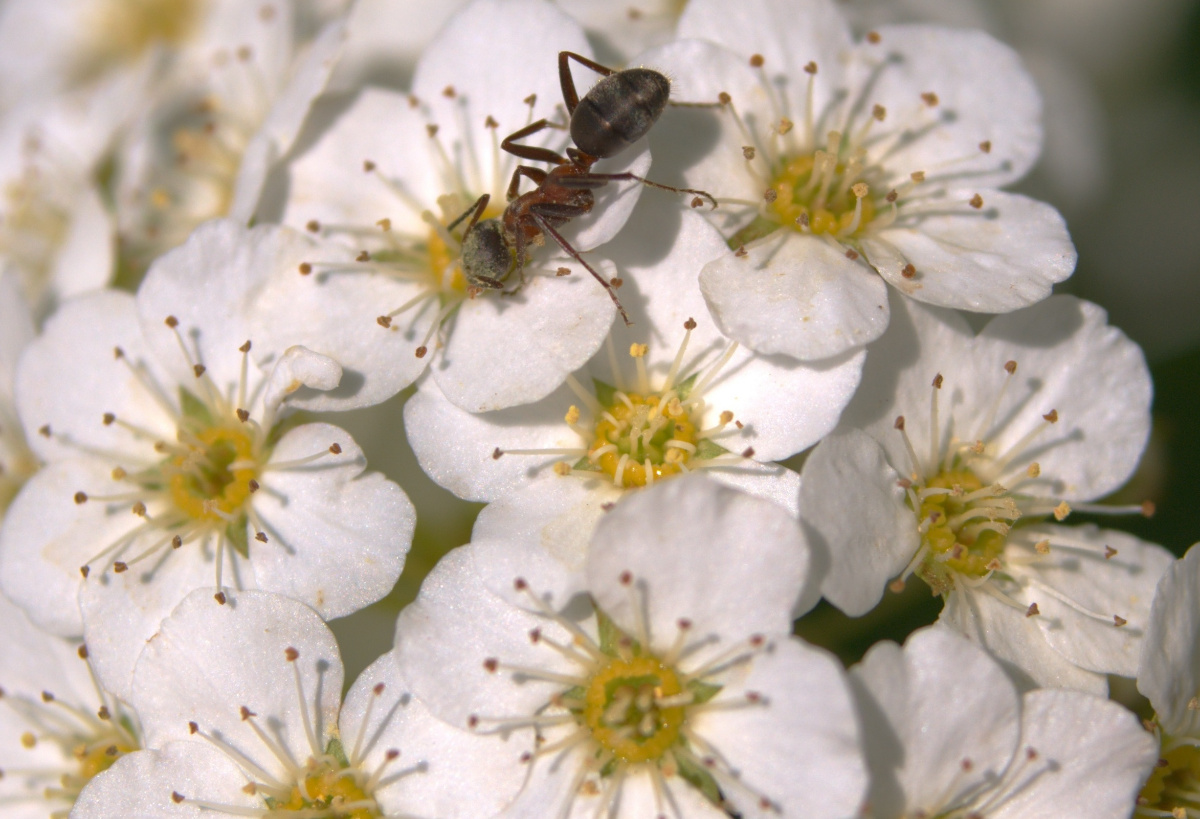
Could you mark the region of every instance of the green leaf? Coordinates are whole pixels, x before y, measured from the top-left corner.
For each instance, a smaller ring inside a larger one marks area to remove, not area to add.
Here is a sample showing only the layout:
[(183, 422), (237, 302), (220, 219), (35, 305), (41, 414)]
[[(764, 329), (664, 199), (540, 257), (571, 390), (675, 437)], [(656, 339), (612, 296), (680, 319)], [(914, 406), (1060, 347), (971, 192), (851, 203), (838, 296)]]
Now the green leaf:
[(706, 703), (714, 697), (722, 690), (723, 686), (705, 683), (698, 680), (693, 680), (686, 685), (688, 691), (692, 693), (695, 699), (693, 704), (699, 704)]
[(329, 741), (326, 750), (326, 754), (334, 758), (342, 768), (346, 768), (350, 767), (350, 763), (339, 738), (335, 737)]
[(625, 638), (624, 634), (602, 610), (596, 608), (599, 647), (602, 653), (613, 657), (617, 656), (617, 645)]
[(616, 403), (616, 398), (615, 396), (616, 388), (597, 379), (593, 378), (593, 384), (596, 398), (602, 406), (609, 407)]
[(226, 539), (235, 550), (239, 554), (244, 558), (249, 558), (249, 548), (247, 524), (245, 516), (239, 516), (239, 518), (227, 525), (225, 533)]
[(730, 452), (710, 439), (704, 438), (697, 442), (696, 447), (696, 451), (692, 458), (702, 460), (708, 460)]
[(572, 470), (596, 472), (604, 472), (598, 464), (594, 463), (585, 456), (579, 459), (576, 463), (572, 465)]
[(681, 402), (686, 401), (690, 394), (700, 373), (698, 372), (691, 375), (676, 385), (674, 389), (678, 398)]
[(688, 754), (675, 754), (679, 774), (682, 778), (701, 792), (705, 798), (718, 807), (723, 808), (724, 800), (715, 778), (704, 768), (693, 761)]
[(182, 415), (186, 418), (193, 420), (206, 427), (212, 426), (214, 422), (208, 406), (202, 401), (182, 386), (179, 390), (180, 396), (180, 406)]

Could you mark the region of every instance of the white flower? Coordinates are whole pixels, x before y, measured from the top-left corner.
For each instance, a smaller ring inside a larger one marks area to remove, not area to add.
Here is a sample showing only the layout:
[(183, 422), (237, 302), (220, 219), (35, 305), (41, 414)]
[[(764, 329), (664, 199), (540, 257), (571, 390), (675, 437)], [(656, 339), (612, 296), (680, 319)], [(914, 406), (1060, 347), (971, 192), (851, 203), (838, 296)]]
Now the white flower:
[(14, 392), (18, 357), (27, 344), (34, 338), (35, 330), (31, 315), (22, 293), (18, 278), (9, 271), (0, 271), (0, 521), (12, 499), (23, 484), (36, 470), (38, 464), (25, 439), (23, 430), (17, 416)]
[(936, 626), (911, 634), (903, 649), (891, 642), (879, 642), (851, 672), (863, 717), (864, 745), (873, 782), (864, 817), (883, 819), (906, 817), (987, 817), (991, 819), (1060, 819), (1064, 817), (1127, 819), (1138, 789), (1157, 760), (1153, 742), (1130, 711), (1115, 703), (1076, 691), (1037, 690), (1020, 695), (1000, 666), (983, 651), (946, 629)]
[(855, 717), (840, 668), (834, 659), (788, 635), (797, 596), (807, 596), (808, 553), (799, 524), (774, 505), (692, 475), (623, 499), (598, 527), (585, 572), (570, 573), (540, 548), (501, 540), (479, 541), (448, 554), (427, 579), (416, 602), (402, 612), (397, 627), (397, 658), (416, 695), (440, 718), (494, 737), (496, 765), (520, 758), (530, 765), (523, 791), (501, 817), (758, 817), (773, 816), (840, 817), (854, 814), (861, 802), (865, 779)]
[(385, 816), (471, 819), (496, 813), (510, 795), (476, 776), (491, 750), (485, 741), (432, 719), (405, 691), (391, 654), (386, 654), (363, 672), (342, 702), (343, 667), (334, 636), (314, 611), (290, 599), (263, 592), (234, 592), (229, 606), (214, 607), (201, 590), (181, 602), (139, 658), (131, 698), (143, 716), (148, 750), (128, 755), (84, 789), (72, 815), (78, 819), (217, 815), (369, 818)]
[(1151, 611), (1137, 677), (1139, 690), (1148, 698), (1155, 711), (1155, 732), (1160, 743), (1158, 764), (1142, 792), (1137, 817), (1173, 816), (1188, 819), (1200, 812), (1200, 612), (1196, 606), (1200, 596), (1200, 548), (1193, 546), (1184, 557), (1173, 564), (1160, 580)]
[(1089, 503), (1119, 488), (1133, 472), (1149, 434), (1150, 377), (1140, 349), (1107, 322), (1102, 309), (1064, 295), (1024, 310), (993, 319), (977, 337), (958, 314), (894, 298), (892, 327), (869, 351), (862, 387), (843, 415), (841, 431), (821, 442), (804, 465), (800, 509), (833, 556), (823, 594), (852, 617), (872, 609), (890, 578), (916, 574), (947, 602), (941, 619), (1042, 683), (1104, 692), (1105, 672), (1133, 676), (1155, 584), (1171, 559), (1165, 549), (1117, 531), (1055, 525), (1071, 512), (1137, 513), (1141, 507), (1106, 507)]
[[(1040, 98), (1013, 51), (984, 33), (915, 25), (884, 27), (856, 44), (839, 10), (828, 0), (750, 0), (732, 17), (722, 2), (694, 0), (679, 21), (678, 37), (687, 39), (647, 52), (640, 59), (675, 72), (681, 99), (727, 101), (707, 127), (717, 129), (715, 150), (682, 172), (688, 185), (711, 190), (721, 200), (730, 249), (704, 267), (700, 283), (722, 330), (757, 351), (815, 360), (877, 339), (889, 322), (885, 281), (911, 297), (937, 305), (984, 312), (1007, 312), (1039, 301), (1074, 269), (1076, 255), (1060, 215), (1048, 205), (997, 189), (1020, 178), (1036, 160), (1041, 143)], [(696, 137), (663, 128), (654, 145), (680, 144)]]
[(140, 730), (132, 713), (96, 683), (88, 668), (86, 649), (80, 644), (48, 635), (34, 627), (19, 609), (0, 596), (0, 689), (0, 800), (6, 819), (45, 819), (46, 815), (65, 817), (85, 784), (124, 755), (141, 747)]
[(556, 0), (557, 4), (580, 22), (604, 53), (617, 55), (623, 65), (637, 65), (633, 59), (638, 53), (652, 46), (659, 45), (672, 39), (680, 16), (686, 6), (686, 0), (628, 0), (616, 3), (599, 3), (588, 0)]
[[(463, 275), (460, 253), (470, 207), (485, 193), (491, 197), (482, 219), (494, 219), (504, 212), (508, 184), (521, 160), (499, 148), (504, 137), (536, 119), (565, 120), (556, 59), (560, 49), (591, 54), (578, 25), (545, 2), (480, 0), (462, 8), (421, 57), (410, 96), (368, 87), (336, 119), (314, 135), (308, 148), (288, 165), (288, 195), (281, 218), (285, 224), (314, 231), (359, 254), (356, 264), (314, 257), (310, 269), (329, 278), (368, 278), (379, 291), (372, 310), (353, 319), (371, 325), (383, 343), (407, 342), (386, 371), (398, 391), (427, 369), (451, 402), (472, 413), (532, 402), (547, 395), (598, 350), (613, 321), (614, 307), (607, 292), (574, 260), (547, 238), (551, 253), (535, 252), (519, 292), (506, 295), (476, 288)], [(641, 184), (605, 184), (591, 213), (561, 228), (574, 249), (585, 252), (609, 240), (622, 227), (641, 192)], [(645, 174), (650, 158), (644, 144), (596, 165), (596, 172)], [(563, 150), (567, 138), (555, 127), (520, 142)], [(573, 65), (579, 94), (585, 93), (592, 76)], [(589, 261), (607, 280), (616, 275), (610, 265)], [(517, 270), (503, 281), (510, 292), (519, 286)], [(655, 194), (661, 206), (678, 207), (667, 195)]]
[(310, 44), (298, 41), (292, 3), (242, 1), (224, 12), (217, 34), (193, 45), (161, 87), (137, 105), (138, 116), (117, 150), (114, 198), (126, 261), (142, 270), (160, 254), (182, 243), (195, 227), (204, 221), (227, 216), (247, 223), (253, 215), (273, 164), (290, 149), (315, 99), (328, 80), (344, 40), (344, 23), (333, 22)]
[(815, 365), (755, 354), (722, 336), (709, 317), (696, 283), (699, 266), (723, 243), (717, 231), (699, 214), (686, 213), (673, 234), (662, 219), (637, 220), (614, 245), (625, 249), (653, 247), (657, 235), (673, 235), (673, 243), (662, 258), (623, 265), (628, 283), (622, 289), (634, 326), (614, 328), (605, 348), (558, 390), (536, 404), (500, 412), (471, 415), (455, 407), (427, 380), (405, 406), (406, 429), (421, 466), (431, 477), (463, 498), (493, 503), (479, 519), (478, 535), (514, 538), (519, 530), (560, 551), (570, 541), (580, 561), (602, 508), (633, 488), (691, 471), (704, 470), (720, 480), (795, 510), (798, 494), (797, 475), (774, 463), (809, 447), (832, 429), (857, 386), (863, 359), (862, 351)]
[(227, 588), (262, 588), (292, 595), (330, 618), (348, 614), (385, 595), (400, 573), (413, 531), (414, 510), (401, 489), (378, 473), (364, 473), (365, 457), (347, 433), (326, 423), (288, 424), (285, 417), (292, 406), (331, 408), (355, 404), (339, 385), (343, 370), (333, 359), (261, 330), (251, 306), (270, 307), (260, 288), (311, 246), (303, 237), (275, 227), (247, 230), (225, 221), (201, 228), (187, 244), (159, 260), (135, 297), (109, 291), (67, 302), (25, 352), (18, 369), (17, 403), (30, 445), (48, 464), (30, 480), (10, 508), (0, 532), (0, 585), (42, 627), (62, 635), (86, 634), (98, 672), (110, 689), (124, 696), (137, 652), (165, 615), (191, 590), (205, 585), (221, 601)]
[(0, 264), (19, 277), (23, 293), (39, 321), (62, 299), (107, 285), (113, 275), (115, 256), (115, 225), (94, 177), (103, 151), (107, 149), (115, 123), (113, 114), (96, 100), (80, 95), (64, 96), (45, 101), (39, 99), (6, 114), (0, 124)]

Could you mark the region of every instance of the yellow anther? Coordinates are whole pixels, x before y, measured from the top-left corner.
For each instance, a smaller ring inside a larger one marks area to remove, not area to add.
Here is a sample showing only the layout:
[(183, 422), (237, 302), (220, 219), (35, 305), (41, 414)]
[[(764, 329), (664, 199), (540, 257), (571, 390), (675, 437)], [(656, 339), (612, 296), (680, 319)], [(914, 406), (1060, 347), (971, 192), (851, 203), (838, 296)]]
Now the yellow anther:
[(648, 352), (648, 344), (643, 344), (633, 343), (630, 347), (629, 354), (635, 358), (640, 358), (646, 356)]

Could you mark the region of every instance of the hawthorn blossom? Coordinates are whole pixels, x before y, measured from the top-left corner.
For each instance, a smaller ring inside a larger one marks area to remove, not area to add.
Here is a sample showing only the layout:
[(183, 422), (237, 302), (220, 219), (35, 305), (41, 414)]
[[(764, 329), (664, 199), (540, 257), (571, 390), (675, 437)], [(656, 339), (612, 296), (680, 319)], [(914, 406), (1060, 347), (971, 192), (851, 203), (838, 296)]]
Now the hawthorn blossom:
[(342, 817), (356, 819), (391, 816), (434, 818), (491, 816), (507, 801), (505, 791), (474, 773), (493, 764), (485, 741), (433, 719), (405, 690), (390, 652), (366, 669), (342, 700), (343, 666), (334, 636), (313, 609), (279, 595), (251, 591), (232, 593), (230, 606), (215, 608), (201, 590), (186, 597), (147, 646), (137, 664), (131, 698), (143, 716), (147, 749), (124, 757), (84, 789), (72, 814), (77, 819), (114, 819), (132, 816), (201, 816)]
[(119, 758), (141, 747), (141, 734), (135, 714), (100, 686), (90, 672), (87, 649), (82, 644), (48, 635), (36, 628), (19, 609), (0, 596), (0, 687), (0, 800), (6, 819), (66, 818), (81, 790), (97, 775), (111, 767)]
[(40, 626), (63, 636), (85, 634), (99, 675), (109, 689), (124, 697), (137, 652), (180, 599), (199, 586), (222, 603), (229, 589), (263, 588), (294, 596), (328, 617), (344, 616), (386, 595), (401, 571), (414, 527), (414, 510), (401, 489), (378, 473), (366, 473), (364, 456), (347, 432), (329, 424), (288, 422), (291, 408), (354, 406), (354, 397), (340, 393), (343, 370), (334, 359), (263, 331), (254, 311), (272, 304), (263, 287), (281, 266), (291, 271), (296, 255), (309, 247), (305, 238), (275, 227), (248, 230), (225, 221), (207, 226), (154, 265), (136, 297), (108, 290), (68, 302), (49, 320), (42, 336), (28, 347), (18, 366), (17, 406), (31, 447), (48, 464), (28, 482), (11, 506), (0, 531), (0, 587)]
[(12, 499), (23, 484), (37, 470), (37, 461), (26, 442), (23, 430), (17, 416), (14, 392), (18, 357), (26, 345), (34, 338), (35, 330), (31, 315), (22, 293), (18, 278), (10, 272), (0, 270), (0, 521)]
[[(590, 534), (604, 508), (630, 490), (699, 469), (794, 511), (799, 491), (797, 474), (775, 463), (815, 443), (833, 428), (858, 384), (864, 353), (849, 353), (831, 361), (808, 364), (780, 357), (757, 355), (722, 335), (708, 316), (696, 282), (699, 267), (722, 243), (719, 233), (698, 214), (686, 212), (669, 248), (661, 259), (622, 266), (629, 283), (621, 288), (634, 323), (631, 328), (615, 327), (601, 352), (550, 396), (534, 404), (505, 411), (472, 415), (457, 408), (427, 378), (405, 406), (405, 426), (420, 465), (433, 479), (463, 498), (491, 503), (477, 522), (479, 536), (514, 538), (518, 532), (559, 549), (573, 542), (574, 562), (582, 560)], [(665, 231), (664, 219), (649, 219), (613, 243), (621, 247), (645, 246)]]
[(999, 664), (977, 646), (948, 630), (936, 625), (911, 634), (902, 648), (888, 641), (877, 643), (851, 672), (863, 719), (864, 743), (873, 783), (864, 817), (883, 819), (920, 816), (987, 817), (991, 819), (1063, 819), (1127, 819), (1139, 787), (1157, 761), (1154, 744), (1131, 712), (1114, 702), (1081, 692), (1044, 689), (1020, 694)]
[(790, 636), (791, 619), (798, 597), (807, 597), (809, 558), (800, 525), (777, 506), (697, 476), (661, 484), (623, 500), (599, 523), (584, 572), (571, 572), (539, 546), (496, 539), (475, 542), (446, 556), (427, 579), (416, 602), (402, 612), (397, 625), (396, 655), (414, 693), (435, 715), (494, 739), (494, 763), (526, 762), (524, 788), (500, 817), (682, 817), (849, 816), (859, 808), (866, 783), (855, 716), (840, 667), (832, 657)]
[(1149, 700), (1154, 709), (1153, 731), (1159, 744), (1158, 755), (1160, 760), (1141, 793), (1135, 813), (1137, 817), (1183, 817), (1187, 819), (1200, 815), (1200, 622), (1196, 602), (1200, 597), (1200, 548), (1193, 546), (1184, 557), (1173, 564), (1159, 582), (1152, 607), (1137, 676), (1138, 688)]
[[(614, 302), (588, 272), (547, 237), (548, 249), (535, 251), (528, 267), (503, 274), (503, 292), (477, 286), (464, 272), (461, 253), (474, 206), (484, 194), (490, 198), (478, 218), (485, 221), (501, 216), (515, 168), (530, 163), (500, 149), (503, 138), (542, 117), (557, 125), (517, 142), (562, 151), (569, 143), (561, 126), (566, 120), (557, 68), (559, 50), (592, 53), (578, 25), (543, 0), (479, 0), (462, 8), (420, 58), (410, 95), (378, 88), (364, 88), (332, 122), (315, 123), (305, 149), (287, 165), (287, 200), (278, 204), (283, 224), (307, 229), (357, 254), (354, 264), (315, 255), (307, 269), (330, 279), (365, 278), (382, 288), (374, 310), (353, 319), (372, 326), (381, 341), (390, 337), (407, 342), (385, 372), (397, 391), (427, 370), (453, 404), (474, 413), (532, 402), (547, 395), (597, 351), (613, 322)], [(609, 240), (623, 226), (641, 191), (641, 184), (611, 183), (598, 190), (594, 210), (560, 229), (575, 250), (585, 252)], [(643, 143), (595, 166), (595, 172), (646, 174), (650, 157)], [(584, 94), (596, 75), (572, 65), (579, 95)], [(588, 253), (589, 264), (607, 280), (617, 275), (610, 266)], [(661, 192), (654, 193), (664, 207), (678, 207)], [(275, 211), (261, 211), (260, 218), (276, 219)], [(464, 56), (469, 54), (473, 68), (464, 72)], [(382, 292), (386, 282), (400, 292)]]
[(273, 165), (291, 148), (314, 101), (326, 85), (344, 41), (344, 22), (332, 21), (310, 44), (299, 39), (292, 3), (258, 0), (237, 3), (221, 13), (220, 35), (194, 44), (160, 86), (138, 104), (138, 115), (116, 151), (117, 176), (114, 180), (114, 197), (125, 262), (142, 271), (158, 255), (182, 243), (200, 222), (228, 216), (247, 223), (252, 217)]
[(1107, 321), (1102, 309), (1073, 297), (1057, 296), (1033, 307), (995, 318), (976, 336), (960, 315), (895, 298), (892, 326), (869, 350), (862, 386), (843, 415), (841, 429), (818, 445), (804, 466), (800, 509), (833, 560), (822, 590), (832, 604), (854, 617), (874, 608), (890, 578), (898, 589), (913, 573), (946, 601), (940, 621), (971, 637), (1039, 683), (1103, 693), (1106, 674), (1134, 675), (1155, 584), (1172, 559), (1166, 550), (1125, 533), (1091, 526), (1059, 526), (1072, 511), (1125, 514), (1146, 511), (1141, 507), (1110, 507), (1091, 503), (1123, 485), (1136, 466), (1149, 434), (1151, 383), (1140, 349)]
[(638, 53), (650, 47), (662, 44), (672, 39), (680, 16), (686, 6), (686, 0), (627, 0), (615, 3), (597, 3), (586, 0), (556, 0), (557, 5), (578, 20), (604, 53), (611, 54), (620, 59), (620, 68), (639, 64), (634, 59)]
[[(639, 59), (674, 72), (681, 99), (723, 101), (722, 110), (693, 129), (716, 130), (714, 149), (682, 171), (687, 185), (713, 190), (722, 207), (713, 214), (726, 233), (729, 248), (705, 266), (700, 284), (722, 331), (759, 352), (818, 360), (867, 343), (881, 335), (888, 323), (887, 282), (914, 299), (937, 305), (984, 312), (1008, 312), (1044, 299), (1074, 268), (1076, 255), (1061, 217), (1051, 206), (998, 189), (1021, 178), (1035, 161), (1041, 145), (1040, 97), (1014, 52), (985, 33), (923, 25), (885, 26), (856, 43), (833, 0), (750, 0), (733, 17), (719, 0), (694, 0), (681, 17), (676, 42), (644, 53)], [(665, 129), (655, 137), (663, 144), (678, 144), (689, 135)]]

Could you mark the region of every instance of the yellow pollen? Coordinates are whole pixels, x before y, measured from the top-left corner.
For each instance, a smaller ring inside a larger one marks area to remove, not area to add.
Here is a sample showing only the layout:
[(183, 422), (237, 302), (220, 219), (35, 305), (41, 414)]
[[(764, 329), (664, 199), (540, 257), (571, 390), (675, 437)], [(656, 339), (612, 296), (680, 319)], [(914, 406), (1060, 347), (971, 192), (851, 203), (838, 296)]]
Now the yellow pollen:
[(1138, 816), (1142, 815), (1141, 808), (1148, 808), (1154, 811), (1150, 815), (1190, 816), (1200, 809), (1200, 755), (1200, 748), (1185, 744), (1180, 744), (1173, 748), (1167, 749), (1168, 740), (1164, 737), (1163, 747), (1160, 753), (1161, 762), (1152, 772), (1138, 798)]
[(942, 594), (954, 588), (954, 574), (978, 578), (1000, 566), (999, 558), (1005, 547), (1008, 528), (1020, 515), (1015, 503), (1005, 496), (987, 493), (981, 498), (969, 498), (972, 494), (984, 488), (982, 481), (970, 470), (963, 469), (942, 472), (925, 482), (924, 488), (948, 489), (950, 493), (928, 494), (921, 503), (918, 518), (920, 525), (929, 527), (922, 537), (930, 552), (916, 571), (929, 585), (935, 594)]
[(255, 459), (254, 444), (248, 432), (238, 427), (216, 426), (204, 429), (195, 435), (201, 445), (192, 445), (190, 453), (172, 456), (163, 468), (168, 477), (168, 486), (171, 498), (177, 508), (191, 519), (215, 522), (224, 520), (221, 513), (231, 517), (239, 512), (252, 493), (251, 484), (258, 476), (257, 469), (240, 465), (231, 469), (232, 464), (244, 464)]
[[(824, 151), (818, 151), (813, 154), (803, 155), (790, 159), (774, 177), (769, 189), (775, 195), (767, 205), (767, 218), (780, 224), (799, 230), (799, 225), (807, 221), (806, 233), (829, 234), (842, 239), (860, 236), (876, 215), (877, 205), (869, 196), (870, 186), (859, 176), (863, 171), (860, 159), (832, 155)], [(861, 202), (861, 214), (856, 215), (856, 202)]]
[(684, 705), (660, 706), (661, 700), (679, 695), (685, 691), (676, 673), (653, 656), (642, 656), (625, 660), (614, 657), (588, 681), (584, 698), (583, 721), (598, 744), (621, 761), (634, 763), (658, 760), (679, 741), (686, 716)]
[(120, 740), (106, 741), (102, 738), (87, 745), (82, 745), (74, 750), (73, 754), (79, 762), (79, 774), (84, 783), (89, 782), (92, 778), (108, 769), (123, 755), (139, 750), (137, 746), (129, 744), (127, 740)]
[[(647, 482), (646, 460), (650, 461), (651, 481), (681, 473), (699, 439), (697, 426), (677, 397), (669, 393), (666, 399), (660, 394), (643, 395), (619, 393), (629, 401), (616, 400), (596, 423), (594, 440), (589, 449), (589, 459), (616, 481), (617, 471), (621, 469), (620, 486), (645, 486)], [(604, 449), (599, 456), (593, 455)]]
[(281, 818), (293, 813), (302, 813), (309, 816), (317, 815), (342, 819), (376, 819), (382, 815), (373, 797), (367, 793), (357, 781), (350, 769), (343, 767), (332, 757), (319, 762), (310, 759), (306, 775), (301, 786), (293, 786), (288, 800), (273, 800), (268, 816)]

